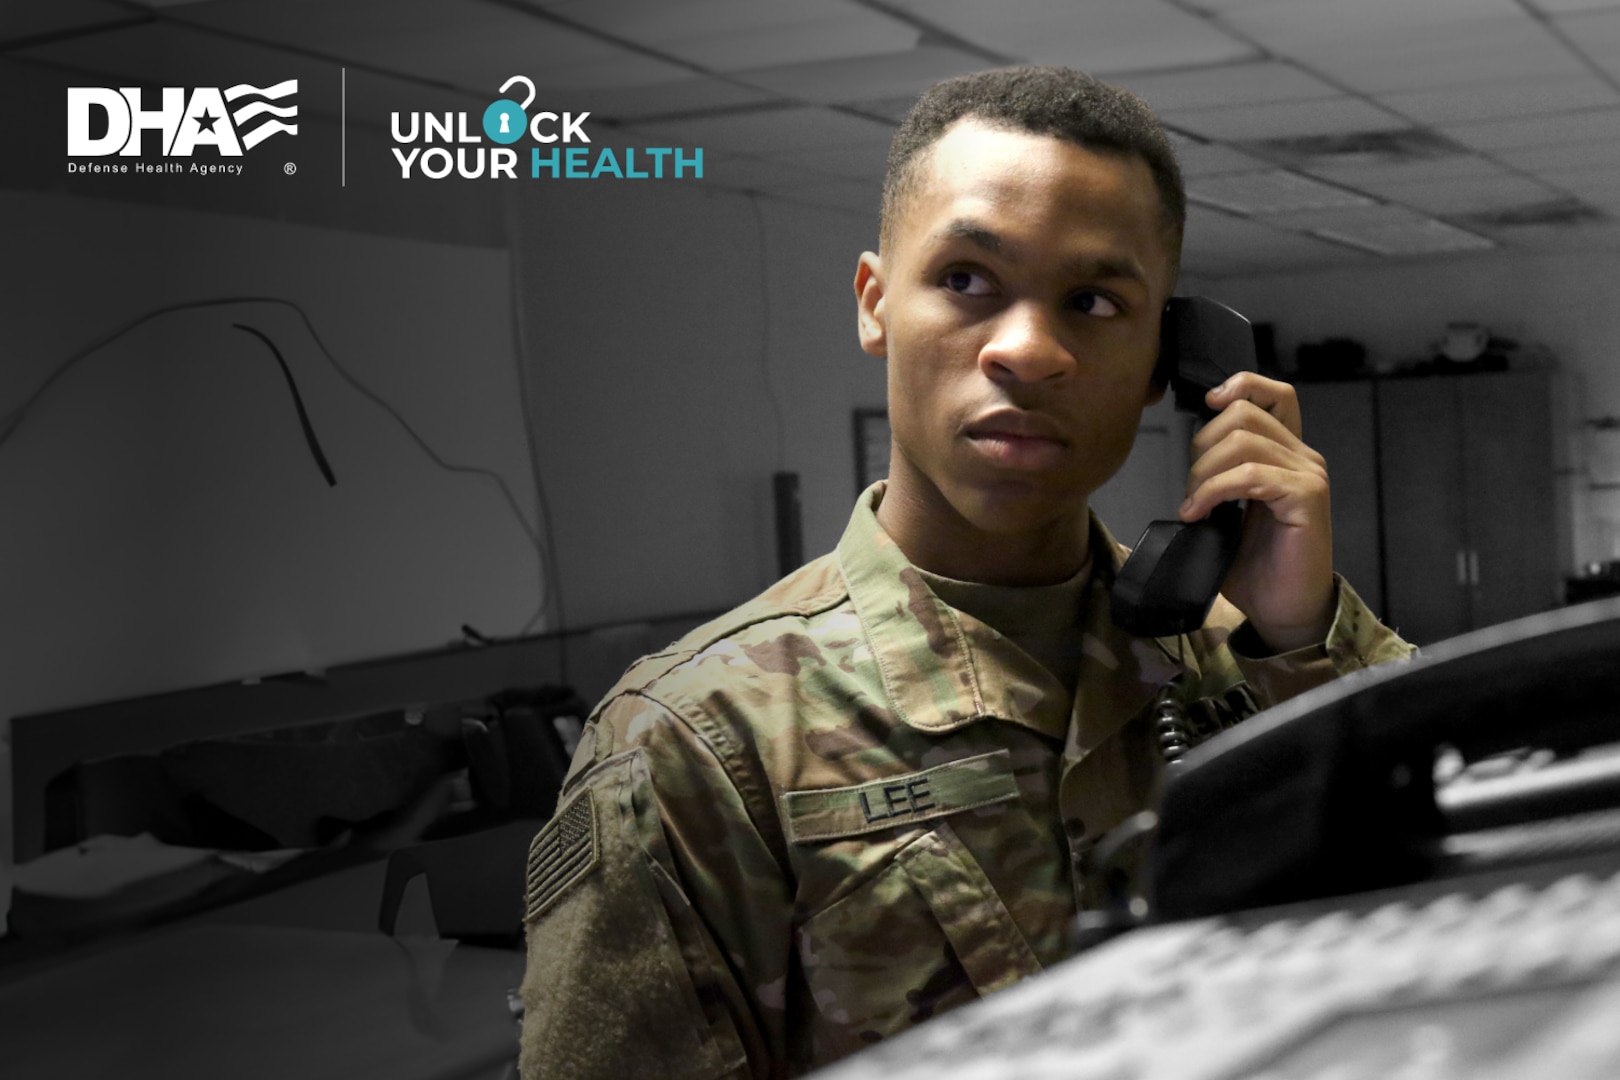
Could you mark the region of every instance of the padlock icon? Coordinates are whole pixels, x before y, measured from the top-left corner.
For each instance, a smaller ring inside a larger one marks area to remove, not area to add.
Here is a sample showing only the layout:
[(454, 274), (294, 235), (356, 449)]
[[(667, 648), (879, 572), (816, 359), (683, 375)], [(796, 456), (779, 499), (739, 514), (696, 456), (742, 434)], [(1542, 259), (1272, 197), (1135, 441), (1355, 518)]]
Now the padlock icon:
[(527, 94), (521, 104), (506, 97), (495, 100), (486, 108), (483, 119), (483, 127), (486, 134), (492, 141), (503, 144), (510, 144), (521, 138), (528, 125), (526, 110), (532, 103), (536, 95), (534, 84), (526, 76), (510, 77), (499, 89), (503, 95), (515, 84), (521, 83), (527, 88)]

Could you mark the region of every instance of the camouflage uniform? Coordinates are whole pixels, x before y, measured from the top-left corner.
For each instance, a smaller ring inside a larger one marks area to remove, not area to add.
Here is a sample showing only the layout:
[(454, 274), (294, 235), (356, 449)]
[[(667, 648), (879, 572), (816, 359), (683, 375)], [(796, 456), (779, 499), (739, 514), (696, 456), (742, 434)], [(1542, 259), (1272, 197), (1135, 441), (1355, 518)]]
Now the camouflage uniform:
[(1076, 859), (1105, 831), (1147, 804), (1162, 763), (1150, 722), (1159, 691), (1173, 679), (1189, 715), (1212, 729), (1350, 670), (1409, 655), (1411, 648), (1381, 625), (1343, 581), (1327, 644), (1276, 657), (1246, 660), (1225, 645), (1243, 617), (1220, 599), (1205, 628), (1178, 641), (1131, 639), (1109, 622), (1107, 588), (1123, 553), (1095, 520), (1081, 675), (1073, 700), (1052, 675), (993, 629), (939, 601), (875, 520), (880, 485), (864, 494), (837, 549), (629, 670), (594, 714), (565, 783), (557, 816), (536, 838), (530, 857), (523, 1077), (704, 1078), (797, 1075), (1036, 972), (1065, 956), (1067, 924), (1090, 898)]

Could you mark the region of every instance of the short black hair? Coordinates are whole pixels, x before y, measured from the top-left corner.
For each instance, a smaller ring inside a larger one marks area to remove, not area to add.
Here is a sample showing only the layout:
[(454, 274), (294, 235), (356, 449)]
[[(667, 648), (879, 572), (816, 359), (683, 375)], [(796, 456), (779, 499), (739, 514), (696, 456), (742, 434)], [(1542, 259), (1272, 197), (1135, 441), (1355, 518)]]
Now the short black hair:
[(887, 245), (902, 204), (915, 185), (917, 159), (957, 121), (968, 116), (996, 126), (1059, 138), (1090, 149), (1137, 155), (1150, 167), (1168, 225), (1178, 248), (1186, 217), (1185, 191), (1179, 167), (1159, 119), (1138, 96), (1073, 69), (1054, 66), (1021, 66), (982, 71), (945, 80), (927, 90), (903, 119), (891, 142), (881, 202), (880, 240)]

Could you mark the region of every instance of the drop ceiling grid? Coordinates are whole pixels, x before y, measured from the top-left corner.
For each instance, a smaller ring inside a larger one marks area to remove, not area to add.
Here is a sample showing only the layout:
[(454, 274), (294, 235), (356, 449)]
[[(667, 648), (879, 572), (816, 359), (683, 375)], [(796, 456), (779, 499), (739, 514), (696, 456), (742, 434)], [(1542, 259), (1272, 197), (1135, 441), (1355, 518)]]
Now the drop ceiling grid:
[(1250, 105), (1338, 97), (1342, 91), (1288, 63), (1273, 58), (1218, 66), (1166, 72), (1128, 73), (1113, 77), (1111, 81), (1137, 94), (1158, 112)]
[[(341, 3), (304, 0), (292, 6), (281, 0), (239, 0), (230, 4), (204, 3), (171, 8), (169, 17), (328, 56), (339, 56), (387, 70), (409, 71), (416, 76), (481, 90), (497, 88), (510, 74), (526, 74), (540, 85), (585, 89), (642, 85), (675, 79), (688, 73), (687, 67), (634, 51), (549, 20), (543, 14), (478, 0), (345, 0)], [(289, 19), (289, 7), (296, 6), (297, 17)]]
[(1620, 0), (1526, 0), (1531, 6), (1549, 14), (1564, 14), (1606, 10), (1620, 9)]
[(594, 117), (610, 122), (645, 121), (660, 117), (745, 108), (778, 102), (776, 95), (732, 81), (694, 74), (666, 82), (634, 87), (597, 90), (581, 96), (582, 103), (590, 109)]
[(1385, 106), (1418, 122), (1433, 126), (1518, 118), (1606, 106), (1620, 106), (1620, 91), (1596, 76), (1588, 74), (1579, 77), (1480, 84), (1434, 90), (1381, 94), (1380, 99)]
[[(156, 21), (110, 33), (77, 37), (14, 51), (15, 56), (88, 73), (100, 73), (112, 83), (158, 86), (229, 86), (245, 81), (264, 84), (296, 78), (303, 85), (320, 85), (329, 81), (335, 86), (339, 78), (336, 64), (288, 52), (273, 45), (221, 38), (214, 34), (170, 22)], [(310, 112), (321, 111), (312, 100)]]
[(642, 0), (538, 0), (533, 6), (560, 14), (608, 34), (715, 72), (726, 73), (740, 70), (904, 52), (917, 44), (920, 35), (913, 27), (872, 8), (845, 0), (797, 0), (793, 3), (761, 3), (756, 0), (684, 0), (680, 3)]
[(893, 129), (885, 124), (821, 108), (798, 106), (778, 109), (763, 109), (723, 116), (663, 120), (645, 125), (627, 125), (631, 129), (676, 138), (686, 145), (701, 145), (765, 157), (809, 151), (834, 151), (853, 146), (869, 146), (885, 154)]
[(1572, 48), (1595, 64), (1612, 82), (1620, 77), (1620, 6), (1553, 19), (1553, 26), (1561, 32)]
[(57, 0), (52, 3), (27, 5), (16, 3), (0, 4), (0, 43), (32, 39), (45, 35), (88, 26), (114, 24), (138, 20), (142, 15), (122, 4), (101, 0)]
[(894, 6), (909, 13), (923, 25), (975, 42), (992, 52), (1037, 63), (1067, 64), (1105, 77), (1113, 73), (1210, 65), (1255, 57), (1255, 51), (1213, 23), (1164, 0), (1090, 0), (1080, 5), (1071, 0), (1006, 0), (990, 5), (978, 0), (891, 0)]
[(1346, 95), (1331, 98), (1303, 101), (1283, 101), (1241, 107), (1168, 111), (1163, 114), (1164, 121), (1180, 129), (1208, 139), (1227, 142), (1309, 135), (1345, 134), (1399, 129), (1411, 126), (1408, 121), (1385, 110), (1367, 99)]
[[(1479, 121), (1581, 112), (1613, 103), (1617, 95), (1611, 82), (1593, 75), (1582, 58), (1523, 10), (1504, 7), (1492, 12), (1472, 0), (1451, 5), (1450, 18), (1463, 20), (1461, 37), (1495, 55), (1513, 54), (1506, 66), (1522, 77), (1498, 80), (1502, 68), (1471, 67), (1452, 50), (1452, 66), (1438, 74), (1441, 87), (1425, 86), (1402, 73), (1406, 88), (1384, 93), (1344, 69), (1345, 33), (1354, 30), (1376, 37), (1405, 36), (1400, 50), (1409, 69), (1436, 77), (1424, 49), (1411, 50), (1411, 40), (1430, 45), (1456, 27), (1435, 4), (1379, 3), (1344, 4), (1291, 0), (1285, 12), (1269, 0), (1208, 4), (1193, 0), (1194, 6), (1217, 14), (1221, 21), (1259, 46), (1275, 48), (1280, 41), (1295, 46), (1287, 60), (1304, 60), (1298, 72), (1319, 83), (1339, 86), (1396, 121), (1391, 126), (1438, 127), (1450, 118)], [(1466, 183), (1441, 178), (1403, 185), (1392, 178), (1362, 185), (1351, 175), (1318, 173), (1389, 202), (1414, 215), (1410, 228), (1423, 228), (1417, 211), (1457, 215), (1554, 199), (1569, 188), (1536, 175), (1535, 164), (1522, 158), (1496, 166), (1485, 147), (1475, 147), (1474, 161), (1492, 175)], [(1255, 122), (1225, 117), (1220, 109), (1168, 111), (1166, 121), (1212, 140), (1197, 151), (1209, 155)], [(1492, 140), (1494, 124), (1484, 123), (1466, 133), (1476, 140)], [(1537, 116), (1534, 126), (1557, 129), (1571, 121)], [(1599, 123), (1590, 119), (1571, 122), (1582, 131)], [(1153, 79), (1141, 79), (1138, 84), (1152, 92)], [(1620, 44), (1620, 17), (1616, 17), (1614, 38)], [(1592, 203), (1605, 206), (1606, 188)], [(1312, 35), (1337, 45), (1323, 45), (1307, 39)], [(1262, 137), (1280, 137), (1286, 132), (1278, 129)], [(1368, 18), (1376, 7), (1386, 18)], [(1309, 222), (1299, 221), (1295, 226), (1309, 232)], [(1599, 186), (1594, 181), (1582, 189), (1590, 193)], [(1505, 138), (1526, 137), (1511, 131)], [(1290, 32), (1303, 36), (1289, 42)]]
[(852, 103), (872, 99), (905, 99), (907, 106), (935, 82), (984, 67), (981, 58), (949, 46), (924, 44), (903, 52), (734, 71), (733, 78), (792, 100), (824, 104)]
[(1441, 183), (1425, 183), (1413, 185), (1391, 185), (1384, 188), (1382, 194), (1394, 201), (1426, 213), (1444, 217), (1454, 217), (1484, 211), (1531, 205), (1556, 199), (1562, 192), (1536, 179), (1509, 174), (1455, 179)]

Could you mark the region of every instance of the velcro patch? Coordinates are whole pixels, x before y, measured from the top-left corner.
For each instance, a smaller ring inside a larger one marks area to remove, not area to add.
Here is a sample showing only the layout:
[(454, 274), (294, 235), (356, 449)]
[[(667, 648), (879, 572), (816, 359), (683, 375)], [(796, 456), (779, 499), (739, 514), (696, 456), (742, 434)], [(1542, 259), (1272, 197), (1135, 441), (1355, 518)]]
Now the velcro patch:
[(599, 862), (599, 853), (595, 810), (591, 792), (587, 789), (561, 810), (536, 835), (530, 846), (527, 869), (525, 921), (533, 921), (542, 915), (575, 884), (586, 876)]
[(957, 760), (924, 771), (877, 780), (849, 787), (788, 792), (783, 796), (791, 839), (797, 843), (820, 841), (856, 835), (911, 824), (1017, 798), (1019, 794), (1007, 749)]

